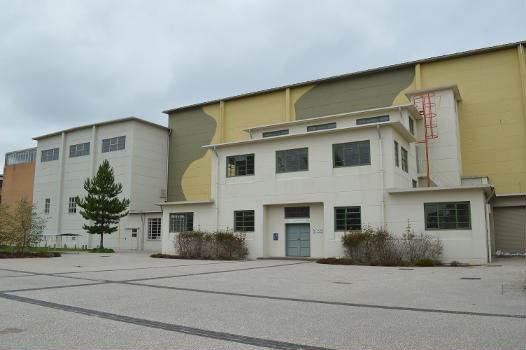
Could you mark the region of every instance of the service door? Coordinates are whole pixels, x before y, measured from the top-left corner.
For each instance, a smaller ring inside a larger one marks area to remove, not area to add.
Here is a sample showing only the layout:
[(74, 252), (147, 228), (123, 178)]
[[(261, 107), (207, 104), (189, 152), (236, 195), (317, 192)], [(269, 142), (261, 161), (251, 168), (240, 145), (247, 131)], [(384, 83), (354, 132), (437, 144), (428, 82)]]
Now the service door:
[(286, 255), (293, 257), (310, 257), (310, 224), (286, 224)]

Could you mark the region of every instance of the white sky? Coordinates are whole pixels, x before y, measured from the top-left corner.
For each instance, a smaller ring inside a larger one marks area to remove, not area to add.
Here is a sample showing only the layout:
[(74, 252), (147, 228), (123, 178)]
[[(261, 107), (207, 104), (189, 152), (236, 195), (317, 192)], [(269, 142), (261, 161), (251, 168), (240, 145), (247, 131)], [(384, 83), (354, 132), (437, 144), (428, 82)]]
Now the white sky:
[(33, 137), (75, 126), (134, 115), (167, 126), (167, 116), (160, 111), (171, 108), (273, 87), (435, 56), (524, 40), (526, 27), (526, 0), (443, 0), (434, 2), (391, 0), (259, 0), (199, 1), (63, 0), (0, 0), (0, 173), (6, 152), (36, 146)]

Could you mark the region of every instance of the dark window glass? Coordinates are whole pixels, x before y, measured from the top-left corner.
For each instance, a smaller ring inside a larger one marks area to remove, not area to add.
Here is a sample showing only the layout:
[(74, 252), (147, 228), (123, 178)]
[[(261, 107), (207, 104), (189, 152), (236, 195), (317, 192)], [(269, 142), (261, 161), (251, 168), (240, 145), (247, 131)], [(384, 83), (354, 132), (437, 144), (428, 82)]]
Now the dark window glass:
[(263, 132), (262, 136), (265, 137), (271, 137), (276, 136), (285, 135), (289, 134), (289, 130), (287, 129), (282, 129), (284, 130), (271, 131), (267, 132)]
[(443, 203), (424, 203), (426, 230), (438, 229), (471, 229), (470, 208), (470, 202), (445, 202)]
[(317, 125), (307, 126), (307, 130), (308, 132), (322, 130), (332, 129), (336, 128), (336, 123), (334, 122), (335, 123), (331, 123), (321, 124)]
[(336, 207), (334, 211), (335, 219), (335, 231), (340, 231), (361, 230), (361, 207), (357, 206), (351, 207)]
[(399, 167), (399, 146), (397, 141), (394, 141), (394, 145), (395, 163), (396, 167)]
[(255, 223), (254, 214), (254, 210), (244, 210), (242, 211), (234, 211), (234, 231), (239, 232), (254, 232), (254, 221)]
[(310, 207), (306, 206), (307, 207), (286, 207), (284, 208), (285, 214), (285, 218), (306, 218), (310, 217)]
[(401, 154), (402, 170), (405, 170), (403, 171), (408, 172), (408, 154), (407, 150), (403, 147), (401, 147)]
[(356, 124), (359, 125), (369, 124), (373, 123), (384, 122), (389, 121), (389, 115), (385, 115), (383, 116), (371, 117), (365, 118), (361, 118), (356, 120)]
[(413, 136), (414, 134), (414, 122), (412, 118), (410, 116), (409, 118), (409, 126), (410, 132)]
[(227, 177), (254, 175), (254, 154), (247, 154), (249, 155), (227, 156)]
[(90, 149), (90, 143), (88, 142), (89, 143), (84, 143), (73, 145), (70, 146), (70, 157), (77, 157), (82, 156), (89, 155)]
[(124, 136), (119, 136), (121, 137), (116, 137), (102, 140), (102, 151), (103, 153), (125, 149), (125, 141), (126, 137)]
[(417, 188), (418, 186), (418, 185), (417, 181), (413, 179), (412, 182), (412, 186), (413, 188)]
[(55, 149), (43, 150), (41, 153), (41, 162), (44, 162), (58, 160), (59, 156), (59, 148), (53, 148)]
[(193, 212), (189, 212), (185, 213), (170, 213), (169, 232), (173, 233), (176, 232), (184, 232), (193, 231)]
[(370, 144), (369, 139), (365, 141), (353, 142), (333, 145), (333, 163), (334, 167), (340, 167), (362, 165), (370, 165)]
[(276, 152), (276, 172), (279, 173), (289, 172), (302, 171), (308, 170), (308, 148), (301, 148), (299, 149), (295, 149), (279, 151)]

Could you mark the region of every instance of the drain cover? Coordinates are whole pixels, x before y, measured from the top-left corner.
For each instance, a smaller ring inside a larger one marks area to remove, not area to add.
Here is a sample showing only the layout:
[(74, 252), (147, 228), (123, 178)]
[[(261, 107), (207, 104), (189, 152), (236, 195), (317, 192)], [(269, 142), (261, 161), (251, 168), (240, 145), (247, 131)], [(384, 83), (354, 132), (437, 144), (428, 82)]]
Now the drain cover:
[(459, 279), (468, 280), (481, 280), (481, 278), (479, 277), (462, 277)]
[(335, 284), (353, 284), (351, 282), (347, 282), (337, 281), (332, 282)]
[(109, 256), (99, 256), (102, 257), (111, 257)]

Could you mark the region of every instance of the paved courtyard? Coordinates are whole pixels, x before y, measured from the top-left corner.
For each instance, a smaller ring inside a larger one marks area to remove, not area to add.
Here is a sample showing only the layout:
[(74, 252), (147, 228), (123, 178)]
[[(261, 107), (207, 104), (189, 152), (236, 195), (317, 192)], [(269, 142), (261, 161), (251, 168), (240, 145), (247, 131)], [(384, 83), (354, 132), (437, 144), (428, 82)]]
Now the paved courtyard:
[(499, 259), (489, 266), (467, 267), (412, 268), (320, 265), (312, 262), (288, 260), (266, 260), (239, 262), (153, 259), (144, 253), (92, 254), (82, 253), (47, 259), (0, 259), (0, 349), (294, 349), (524, 349), (526, 345), (526, 293), (524, 287), (526, 260), (519, 258)]

